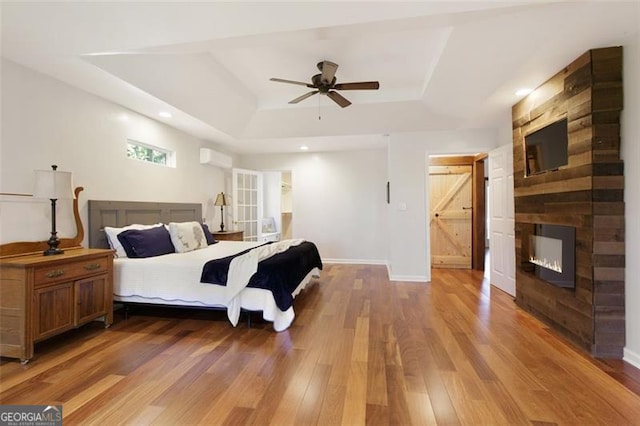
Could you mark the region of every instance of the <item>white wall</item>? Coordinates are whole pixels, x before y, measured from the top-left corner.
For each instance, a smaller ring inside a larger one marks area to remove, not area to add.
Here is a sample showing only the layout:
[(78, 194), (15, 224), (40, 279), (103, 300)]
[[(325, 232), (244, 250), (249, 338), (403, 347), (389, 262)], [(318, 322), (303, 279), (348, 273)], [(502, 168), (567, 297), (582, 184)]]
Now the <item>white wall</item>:
[[(277, 155), (247, 155), (239, 158), (239, 167), (257, 170), (292, 170), (293, 220), (294, 237), (305, 237), (317, 243), (324, 258), (333, 261), (387, 263), (391, 279), (407, 281), (428, 281), (430, 277), (427, 216), (427, 156), (433, 154), (463, 154), (487, 152), (499, 144), (495, 132), (486, 130), (408, 133), (390, 136), (388, 150)], [(391, 204), (386, 204), (386, 181), (390, 181)], [(332, 207), (327, 200), (334, 200)], [(402, 203), (407, 209), (401, 210)]]
[(488, 152), (498, 145), (496, 132), (485, 130), (469, 131), (451, 131), (408, 133), (391, 135), (388, 151), (389, 175), (391, 190), (391, 202), (389, 210), (389, 221), (390, 237), (388, 247), (389, 271), (391, 279), (406, 281), (430, 281), (430, 263), (428, 213), (428, 155), (449, 154), (453, 155)]
[(388, 245), (386, 190), (387, 173), (386, 154), (384, 150), (355, 151), (269, 155), (247, 155), (239, 158), (240, 167), (255, 170), (291, 170), (293, 211), (292, 218), (293, 238), (305, 238), (315, 242), (323, 259), (328, 262), (386, 263)]
[[(203, 214), (210, 220), (213, 215), (212, 198), (225, 187), (223, 171), (211, 165), (199, 165), (199, 147), (204, 146), (214, 148), (180, 131), (9, 61), (2, 59), (2, 124), (0, 154), (0, 192), (32, 194), (33, 188), (33, 170), (48, 169), (51, 164), (57, 164), (60, 170), (73, 172), (74, 185), (86, 188), (80, 195), (81, 214), (87, 230), (87, 200), (94, 199), (187, 202), (203, 202)], [(28, 197), (0, 196), (0, 242), (44, 240), (48, 238), (50, 229), (50, 205), (48, 201), (36, 201)], [(169, 168), (126, 159), (127, 137), (176, 151), (176, 168)], [(74, 236), (70, 205), (63, 204), (58, 212), (59, 237)]]
[(625, 164), (625, 245), (626, 265), (625, 269), (626, 333), (626, 343), (623, 356), (625, 360), (640, 368), (640, 219), (640, 153), (640, 88), (640, 34), (638, 34), (623, 45), (624, 69), (623, 77), (624, 91), (624, 106), (621, 119), (621, 156)]

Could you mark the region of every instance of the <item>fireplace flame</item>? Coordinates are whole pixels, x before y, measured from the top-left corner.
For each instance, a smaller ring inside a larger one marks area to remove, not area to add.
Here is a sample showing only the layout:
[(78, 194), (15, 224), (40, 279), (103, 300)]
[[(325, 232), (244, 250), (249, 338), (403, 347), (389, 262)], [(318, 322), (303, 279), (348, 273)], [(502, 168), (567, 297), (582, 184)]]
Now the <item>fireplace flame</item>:
[(540, 258), (540, 259), (533, 257), (535, 256), (530, 256), (529, 261), (530, 262), (540, 266), (562, 274), (562, 264), (556, 260), (549, 260), (545, 258)]

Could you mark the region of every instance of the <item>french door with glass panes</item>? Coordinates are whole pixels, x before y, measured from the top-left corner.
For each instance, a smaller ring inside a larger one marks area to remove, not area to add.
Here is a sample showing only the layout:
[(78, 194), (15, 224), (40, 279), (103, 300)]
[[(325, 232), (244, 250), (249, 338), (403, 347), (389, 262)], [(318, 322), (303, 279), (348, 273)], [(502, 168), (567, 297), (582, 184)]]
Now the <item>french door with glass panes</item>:
[(262, 211), (262, 175), (260, 172), (234, 168), (232, 171), (232, 191), (234, 195), (232, 200), (234, 228), (243, 232), (243, 237), (244, 241), (259, 241), (261, 229)]

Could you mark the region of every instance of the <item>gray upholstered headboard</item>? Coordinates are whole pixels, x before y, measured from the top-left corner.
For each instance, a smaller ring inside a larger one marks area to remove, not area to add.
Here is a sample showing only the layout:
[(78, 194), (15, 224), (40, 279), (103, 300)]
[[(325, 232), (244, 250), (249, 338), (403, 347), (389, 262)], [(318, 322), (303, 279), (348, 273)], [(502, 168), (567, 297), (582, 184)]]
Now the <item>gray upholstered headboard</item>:
[(198, 203), (167, 203), (145, 202), (117, 201), (89, 200), (89, 248), (110, 248), (103, 230), (105, 226), (120, 227), (132, 224), (148, 224), (176, 222), (202, 221), (202, 205)]

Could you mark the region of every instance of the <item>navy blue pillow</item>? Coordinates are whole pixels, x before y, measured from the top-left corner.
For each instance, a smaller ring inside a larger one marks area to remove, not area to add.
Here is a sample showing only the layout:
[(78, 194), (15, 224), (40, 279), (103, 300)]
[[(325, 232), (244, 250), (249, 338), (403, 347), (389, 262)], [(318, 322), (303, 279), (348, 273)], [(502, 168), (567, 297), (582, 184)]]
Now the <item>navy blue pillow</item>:
[(120, 233), (117, 236), (129, 258), (143, 258), (157, 256), (176, 252), (171, 240), (170, 234), (164, 226), (158, 226), (153, 228), (142, 230), (127, 230)]
[(202, 224), (203, 232), (205, 236), (208, 245), (211, 245), (217, 243), (217, 241), (209, 229), (208, 225), (206, 224)]

